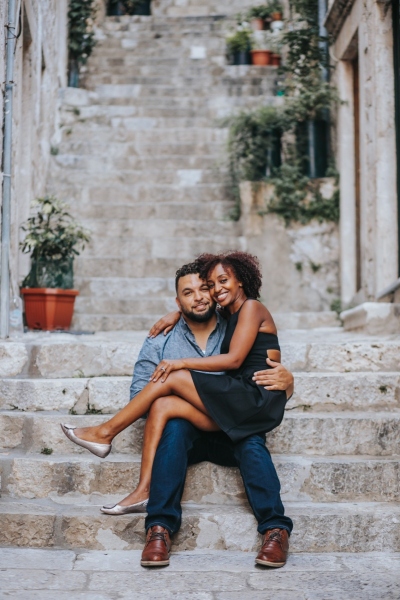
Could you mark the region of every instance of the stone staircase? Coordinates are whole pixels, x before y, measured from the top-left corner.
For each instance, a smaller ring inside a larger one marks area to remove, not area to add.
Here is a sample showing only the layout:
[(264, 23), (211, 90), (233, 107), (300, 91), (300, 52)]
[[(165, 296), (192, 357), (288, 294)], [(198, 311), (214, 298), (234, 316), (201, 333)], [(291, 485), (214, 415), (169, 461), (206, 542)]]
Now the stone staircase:
[[(21, 341), (11, 341), (0, 344), (0, 463), (1, 485), (0, 514), (0, 547), (10, 547), (100, 550), (104, 551), (141, 549), (144, 538), (144, 515), (114, 517), (100, 514), (99, 507), (108, 501), (116, 501), (133, 488), (138, 479), (143, 423), (133, 425), (116, 439), (112, 453), (104, 462), (70, 443), (60, 431), (59, 422), (66, 421), (76, 425), (98, 423), (127, 403), (131, 372), (144, 336), (143, 332), (104, 332), (89, 336), (26, 334)], [(358, 553), (373, 552), (378, 562), (390, 553), (400, 551), (399, 463), (400, 399), (400, 339), (394, 337), (384, 339), (346, 333), (338, 328), (304, 331), (287, 330), (280, 333), (284, 363), (295, 372), (296, 392), (289, 404), (283, 424), (266, 437), (281, 479), (284, 504), (295, 525), (290, 548), (295, 553), (318, 553), (321, 557), (337, 552)], [(184, 516), (182, 529), (174, 540), (174, 550), (212, 551), (217, 550), (254, 551), (259, 543), (255, 520), (247, 503), (238, 470), (204, 463), (190, 468), (184, 495)]]
[(224, 35), (232, 20), (221, 16), (195, 17), (152, 16), (148, 17), (108, 17), (97, 33), (98, 43), (89, 62), (84, 89), (66, 89), (61, 93), (60, 140), (55, 150), (48, 190), (68, 202), (75, 217), (92, 231), (93, 240), (76, 262), (76, 287), (81, 291), (76, 303), (74, 328), (86, 330), (146, 329), (160, 316), (175, 306), (173, 276), (177, 268), (201, 252), (247, 247), (240, 224), (229, 218), (233, 205), (227, 192), (226, 155), (227, 130), (220, 119), (242, 108), (275, 103), (276, 67), (231, 66), (226, 64)]

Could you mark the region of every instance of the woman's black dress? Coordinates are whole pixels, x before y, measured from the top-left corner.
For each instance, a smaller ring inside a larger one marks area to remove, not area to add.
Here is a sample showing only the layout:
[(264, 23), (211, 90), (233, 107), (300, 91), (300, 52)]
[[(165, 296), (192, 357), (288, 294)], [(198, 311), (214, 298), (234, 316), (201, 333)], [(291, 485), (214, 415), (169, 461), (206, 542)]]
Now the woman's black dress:
[[(196, 371), (190, 371), (197, 391), (208, 412), (212, 418), (227, 435), (235, 442), (257, 433), (270, 431), (280, 425), (284, 415), (284, 411), (287, 400), (285, 391), (268, 391), (262, 386), (257, 385), (252, 379), (255, 372), (269, 368), (266, 364), (267, 350), (271, 349), (280, 350), (277, 335), (259, 332), (251, 349), (245, 360), (239, 369), (229, 371), (223, 375), (218, 375)], [(230, 343), (240, 314), (240, 310), (232, 314), (229, 319), (224, 339), (221, 346), (221, 354), (228, 353)]]

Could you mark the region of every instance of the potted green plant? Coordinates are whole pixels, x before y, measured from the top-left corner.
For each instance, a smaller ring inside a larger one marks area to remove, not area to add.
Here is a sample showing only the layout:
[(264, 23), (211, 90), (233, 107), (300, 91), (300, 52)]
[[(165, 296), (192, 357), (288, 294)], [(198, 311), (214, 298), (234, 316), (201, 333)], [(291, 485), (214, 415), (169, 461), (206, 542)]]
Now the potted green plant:
[(24, 298), (27, 325), (31, 329), (53, 330), (58, 329), (69, 329), (72, 319), (75, 298), (79, 292), (73, 288), (73, 261), (90, 239), (89, 232), (79, 225), (68, 212), (66, 204), (51, 196), (45, 196), (34, 201), (33, 206), (37, 211), (35, 215), (30, 217), (21, 228), (26, 234), (24, 241), (20, 244), (23, 252), (31, 254), (31, 266), (28, 274), (23, 281), (21, 292)]
[(271, 64), (271, 58), (272, 54), (271, 49), (271, 33), (268, 31), (254, 31), (254, 34), (252, 38), (252, 47), (251, 54), (252, 64), (258, 66), (267, 66)]
[(267, 5), (270, 16), (273, 22), (274, 21), (282, 21), (283, 9), (282, 3), (280, 1), (276, 0), (270, 0)]
[(270, 11), (268, 5), (259, 5), (251, 8), (250, 9), (247, 14), (247, 19), (250, 23), (252, 28), (256, 31), (265, 29), (265, 22), (269, 19), (270, 15)]
[(232, 64), (237, 65), (250, 64), (251, 35), (251, 31), (245, 26), (239, 24), (235, 32), (230, 34), (226, 39), (227, 51), (228, 56), (230, 56)]

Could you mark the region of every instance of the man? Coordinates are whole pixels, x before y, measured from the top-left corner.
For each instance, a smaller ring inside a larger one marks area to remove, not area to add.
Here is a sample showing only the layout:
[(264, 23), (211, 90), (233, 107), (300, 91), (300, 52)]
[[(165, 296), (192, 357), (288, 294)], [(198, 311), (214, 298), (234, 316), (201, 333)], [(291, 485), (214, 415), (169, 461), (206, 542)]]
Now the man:
[[(285, 516), (280, 494), (280, 483), (269, 452), (265, 445), (264, 433), (250, 436), (235, 445), (224, 432), (207, 433), (201, 431), (183, 419), (174, 419), (169, 421), (163, 433), (154, 461), (146, 521), (147, 538), (141, 561), (142, 566), (153, 567), (168, 565), (171, 545), (170, 535), (178, 531), (181, 524), (181, 502), (188, 465), (208, 461), (225, 466), (235, 466), (240, 468), (248, 499), (258, 523), (258, 531), (264, 536), (262, 546), (255, 562), (264, 566), (280, 567), (285, 564), (288, 550), (288, 538), (293, 526), (291, 519)], [(149, 337), (144, 343), (136, 363), (130, 391), (131, 400), (147, 384), (155, 368), (163, 358), (175, 359), (219, 354), (227, 323), (215, 310), (215, 304), (211, 299), (207, 285), (198, 275), (198, 265), (192, 262), (178, 270), (176, 276), (177, 304), (181, 313), (180, 319), (174, 328), (165, 335), (157, 335), (166, 325), (168, 321), (162, 320), (151, 330)], [(256, 373), (255, 382), (270, 389), (286, 390), (288, 398), (293, 392), (293, 376), (280, 364), (267, 359), (270, 369)]]

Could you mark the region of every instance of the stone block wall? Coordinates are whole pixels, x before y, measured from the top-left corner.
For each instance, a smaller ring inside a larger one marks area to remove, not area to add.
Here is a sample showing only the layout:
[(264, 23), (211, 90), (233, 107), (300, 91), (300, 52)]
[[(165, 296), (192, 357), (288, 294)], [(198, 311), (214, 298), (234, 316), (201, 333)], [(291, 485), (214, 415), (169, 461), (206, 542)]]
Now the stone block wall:
[[(265, 213), (271, 193), (271, 184), (254, 184), (245, 181), (241, 186), (241, 200), (243, 232), (247, 239), (248, 251), (258, 256), (262, 265), (263, 278), (262, 299), (272, 311), (286, 312), (295, 311), (319, 311), (330, 310), (332, 301), (337, 300), (340, 294), (339, 281), (339, 242), (338, 225), (331, 222), (318, 223), (315, 219), (305, 226), (297, 223), (286, 226), (282, 218), (272, 213)], [(334, 182), (328, 177), (321, 188), (321, 193), (328, 192)]]
[[(21, 236), (20, 225), (29, 216), (29, 207), (32, 200), (44, 193), (52, 144), (52, 138), (57, 128), (57, 117), (58, 89), (66, 85), (67, 55), (67, 12), (68, 0), (27, 0), (22, 3), (21, 24), (21, 34), (18, 39), (15, 55), (14, 74), (15, 87), (14, 88), (12, 178), (12, 217), (11, 276), (16, 285), (19, 273), (27, 273), (29, 259), (18, 251), (18, 246)], [(7, 1), (0, 2), (0, 82), (5, 81), (5, 46), (4, 35), (7, 18)], [(3, 96), (0, 100), (1, 119), (3, 119)], [(2, 131), (0, 131), (0, 145), (2, 150)]]

